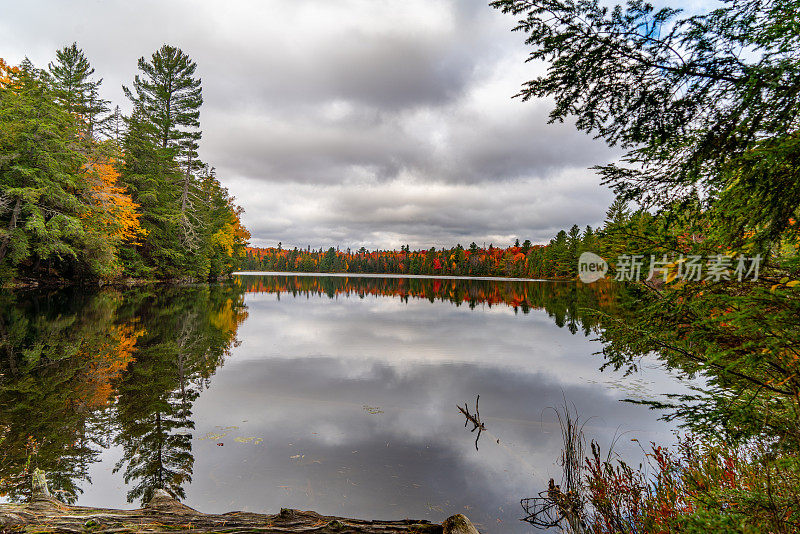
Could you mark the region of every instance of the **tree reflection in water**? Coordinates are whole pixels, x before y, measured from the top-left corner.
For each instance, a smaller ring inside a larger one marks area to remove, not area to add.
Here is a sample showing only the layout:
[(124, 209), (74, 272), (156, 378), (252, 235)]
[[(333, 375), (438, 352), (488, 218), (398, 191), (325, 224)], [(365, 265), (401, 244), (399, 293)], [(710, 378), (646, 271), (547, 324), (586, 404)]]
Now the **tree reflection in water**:
[(480, 305), (493, 306), (504, 305), (527, 314), (532, 309), (544, 309), (559, 327), (566, 327), (574, 334), (581, 330), (588, 336), (598, 323), (596, 309), (613, 312), (622, 288), (611, 280), (602, 280), (590, 285), (574, 282), (545, 282), (499, 281), (476, 279), (396, 278), (328, 276), (265, 275), (242, 277), (243, 288), (249, 293), (266, 293), (300, 295), (325, 295), (330, 298), (364, 298), (369, 295), (397, 297), (404, 301), (411, 298), (450, 302), (458, 306), (465, 305), (473, 309)]
[(29, 497), (29, 475), (38, 467), (47, 473), (51, 489), (66, 502), (76, 502), (82, 482), (89, 483), (88, 468), (104, 448), (116, 443), (122, 446), (125, 455), (115, 469), (124, 469), (125, 482), (133, 484), (127, 500), (147, 500), (158, 486), (178, 496), (184, 496), (182, 484), (191, 480), (193, 461), (191, 453), (191, 405), (235, 342), (237, 329), (247, 316), (241, 288), (233, 284), (213, 286), (108, 290), (87, 294), (75, 289), (41, 293), (23, 292), (0, 296), (0, 492), (13, 502)]

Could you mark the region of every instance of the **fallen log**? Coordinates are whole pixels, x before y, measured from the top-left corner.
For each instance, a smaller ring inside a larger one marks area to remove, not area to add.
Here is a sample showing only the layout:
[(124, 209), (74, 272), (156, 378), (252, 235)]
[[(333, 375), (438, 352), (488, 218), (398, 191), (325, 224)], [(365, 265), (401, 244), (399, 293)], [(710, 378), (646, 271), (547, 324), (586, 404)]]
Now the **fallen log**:
[[(245, 512), (232, 512), (221, 514), (205, 514), (179, 502), (163, 490), (157, 490), (154, 496), (143, 508), (131, 510), (109, 509), (67, 505), (50, 495), (42, 472), (33, 475), (33, 492), (30, 502), (21, 504), (0, 504), (0, 532), (109, 533), (209, 533), (227, 533), (232, 534), (249, 532), (268, 533), (338, 533), (389, 534), (393, 533), (444, 534), (462, 532), (462, 530), (451, 530), (445, 520), (446, 527), (423, 520), (372, 521), (321, 515), (315, 512), (285, 509), (274, 515)], [(459, 525), (466, 519), (460, 515)]]

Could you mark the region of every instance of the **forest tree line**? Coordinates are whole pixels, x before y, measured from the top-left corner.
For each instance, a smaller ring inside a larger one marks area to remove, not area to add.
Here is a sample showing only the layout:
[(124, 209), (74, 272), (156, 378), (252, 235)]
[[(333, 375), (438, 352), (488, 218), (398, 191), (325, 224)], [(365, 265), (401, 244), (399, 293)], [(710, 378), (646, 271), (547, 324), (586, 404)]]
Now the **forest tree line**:
[(32, 279), (109, 280), (125, 277), (156, 279), (212, 279), (231, 272), (237, 265), (250, 235), (240, 222), (242, 210), (216, 177), (214, 169), (199, 158), (197, 150), (202, 133), (199, 120), (203, 98), (196, 63), (177, 47), (164, 45), (148, 59), (140, 58), (132, 85), (123, 88), (133, 110), (127, 115), (100, 95), (101, 83), (84, 52), (74, 43), (57, 51), (54, 60), (44, 68), (35, 67), (28, 59), (13, 67), (0, 58), (0, 281)]
[(529, 239), (506, 247), (496, 247), (492, 244), (484, 248), (473, 242), (466, 248), (460, 244), (451, 248), (412, 250), (407, 245), (398, 250), (339, 249), (332, 247), (326, 249), (283, 249), (281, 245), (266, 248), (248, 247), (242, 265), (244, 269), (254, 271), (396, 274), (533, 278), (571, 278), (577, 275), (578, 258), (583, 251), (595, 251), (597, 240), (595, 231), (588, 225), (583, 232), (575, 224), (568, 232), (562, 230), (546, 245), (532, 244)]

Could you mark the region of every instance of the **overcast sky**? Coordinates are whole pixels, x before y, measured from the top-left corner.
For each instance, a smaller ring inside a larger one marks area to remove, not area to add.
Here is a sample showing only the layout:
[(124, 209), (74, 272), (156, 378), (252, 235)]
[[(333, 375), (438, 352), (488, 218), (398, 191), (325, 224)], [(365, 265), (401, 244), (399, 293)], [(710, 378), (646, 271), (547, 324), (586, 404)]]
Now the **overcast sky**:
[(373, 247), (468, 245), (471, 241), (508, 245), (517, 237), (545, 243), (558, 229), (600, 223), (612, 196), (589, 167), (613, 160), (618, 154), (567, 124), (547, 125), (550, 102), (511, 99), (523, 83), (543, 67), (524, 63), (527, 52), (523, 35), (511, 32), (515, 19), (490, 8), (486, 0), (263, 0), (249, 2), (187, 1), (98, 1), (58, 2), (0, 0), (0, 56), (15, 64), (27, 56), (40, 68), (53, 60), (55, 50), (76, 40), (103, 79), (103, 96), (129, 110), (120, 85), (131, 85), (138, 57), (149, 56), (165, 42), (179, 47), (197, 62), (203, 88), (201, 159), (216, 167), (218, 176), (246, 210), (244, 221), (255, 245)]

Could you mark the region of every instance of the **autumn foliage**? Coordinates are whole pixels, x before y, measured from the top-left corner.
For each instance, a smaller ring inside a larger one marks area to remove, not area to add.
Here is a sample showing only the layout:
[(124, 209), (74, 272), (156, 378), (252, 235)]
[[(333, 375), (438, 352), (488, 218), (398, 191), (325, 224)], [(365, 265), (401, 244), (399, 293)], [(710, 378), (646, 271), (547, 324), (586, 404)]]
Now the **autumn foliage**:
[(12, 79), (19, 71), (18, 67), (12, 67), (7, 64), (1, 57), (0, 59), (0, 89), (5, 88), (12, 82)]
[(138, 239), (146, 234), (140, 223), (139, 205), (134, 202), (125, 185), (121, 182), (119, 174), (113, 160), (101, 160), (95, 164), (88, 163), (84, 168), (83, 179), (86, 189), (87, 204), (81, 218), (87, 222), (87, 236), (86, 243), (89, 261), (94, 265), (94, 271), (106, 277), (118, 276), (123, 270), (118, 253), (119, 247), (126, 244), (137, 245)]
[(114, 382), (120, 378), (129, 365), (135, 358), (137, 340), (146, 333), (145, 329), (135, 324), (122, 324), (111, 326), (107, 336), (101, 340), (98, 346), (92, 346), (85, 357), (88, 362), (83, 387), (79, 388), (75, 398), (81, 402), (86, 409), (95, 409), (105, 407), (109, 402), (114, 391)]
[(321, 250), (284, 250), (280, 248), (247, 248), (243, 266), (247, 270), (274, 271), (402, 274), (416, 274), (450, 276), (498, 276), (527, 278), (536, 276), (528, 257), (542, 246), (497, 248), (492, 246), (485, 249), (474, 246), (466, 250), (459, 245), (451, 249), (435, 249), (411, 251), (404, 248), (400, 250), (353, 251), (330, 248), (326, 251)]
[[(482, 305), (490, 307), (504, 305), (526, 314), (534, 309), (553, 309), (557, 303), (569, 301), (575, 290), (572, 283), (553, 285), (532, 284), (525, 282), (510, 281), (499, 283), (494, 281), (476, 280), (467, 284), (455, 279), (431, 279), (364, 277), (332, 277), (275, 275), (271, 276), (249, 276), (240, 278), (242, 289), (248, 293), (285, 294), (311, 296), (326, 296), (330, 298), (363, 298), (369, 295), (398, 298), (405, 301), (411, 299), (438, 300), (471, 307)], [(600, 281), (592, 285), (584, 287), (580, 295), (587, 299), (581, 306), (612, 310), (618, 295), (619, 286), (610, 281)], [(596, 324), (589, 316), (581, 314), (581, 321), (585, 327)], [(577, 310), (572, 310), (573, 315), (578, 315)]]
[[(235, 345), (238, 328), (247, 317), (241, 290), (232, 283), (179, 288), (162, 286), (156, 291), (104, 289), (97, 291), (30, 292), (21, 297), (9, 291), (0, 296), (0, 402), (0, 498), (11, 502), (28, 500), (31, 491), (30, 474), (37, 468), (46, 472), (49, 489), (63, 502), (74, 503), (85, 485), (90, 483), (89, 467), (97, 461), (102, 451), (116, 443), (125, 453), (125, 461), (132, 473), (127, 479), (149, 495), (159, 486), (179, 494), (180, 484), (191, 480), (191, 437), (183, 431), (192, 428), (191, 405)], [(157, 470), (156, 477), (148, 478), (138, 467)], [(181, 468), (172, 478), (165, 476), (176, 465)]]
[(121, 183), (119, 174), (112, 160), (106, 160), (87, 166), (85, 179), (88, 186), (92, 207), (87, 214), (87, 218), (99, 218), (106, 238), (115, 242), (128, 242), (133, 241), (144, 232), (140, 224), (140, 215), (137, 211), (139, 207), (132, 199), (125, 185)]

